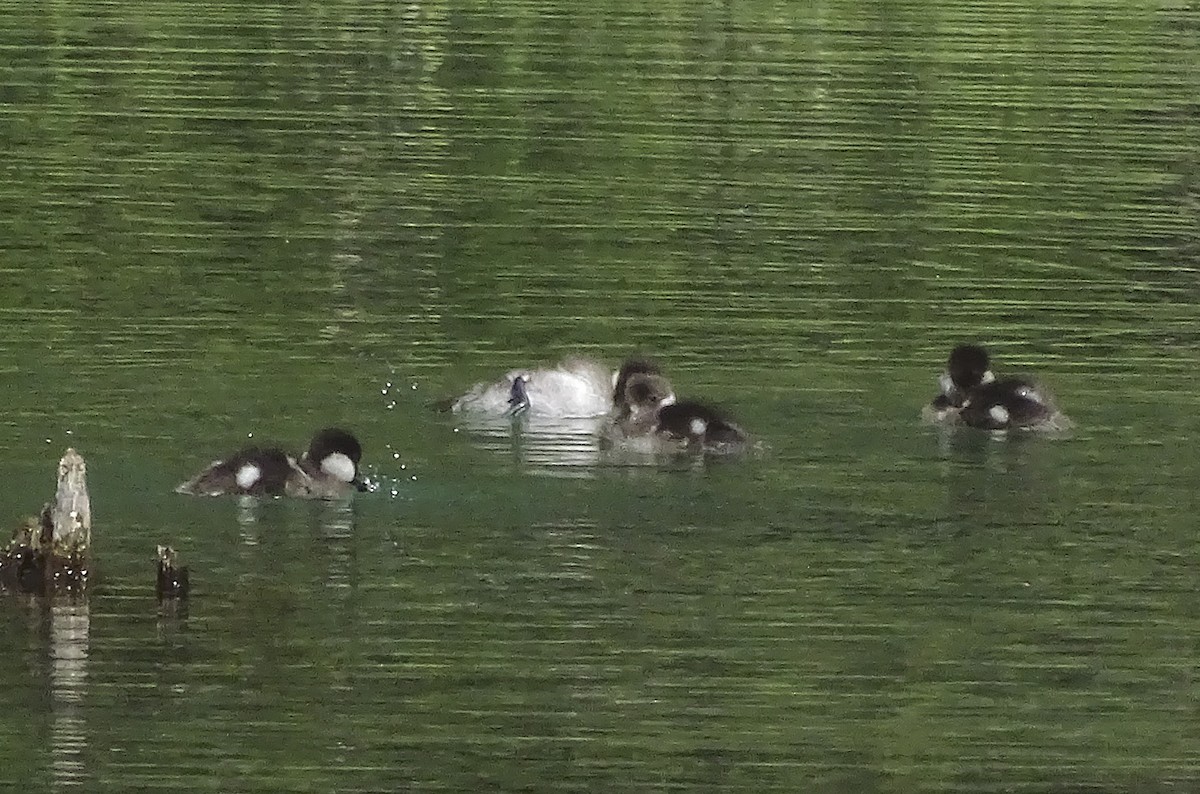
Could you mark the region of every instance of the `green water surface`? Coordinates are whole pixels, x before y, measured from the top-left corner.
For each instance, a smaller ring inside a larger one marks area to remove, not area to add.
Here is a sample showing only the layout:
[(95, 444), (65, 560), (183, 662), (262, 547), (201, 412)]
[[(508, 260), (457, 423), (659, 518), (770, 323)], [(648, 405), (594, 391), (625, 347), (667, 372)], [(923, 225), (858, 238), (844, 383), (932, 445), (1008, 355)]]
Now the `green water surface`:
[[(13, 528), (51, 497), (57, 457), (72, 445), (88, 458), (95, 533), (94, 588), (85, 603), (0, 597), (0, 788), (24, 791), (1170, 792), (1200, 790), (1200, 549), (1196, 544), (1200, 253), (1200, 12), (1189, 2), (538, 2), (81, 2), (0, 3), (0, 426), (0, 523)], [(658, 357), (680, 393), (724, 404), (761, 444), (740, 461), (605, 462), (588, 434), (557, 427), (472, 426), (429, 410), (428, 403), (511, 368), (578, 352), (614, 363), (633, 351)], [(173, 485), (251, 436), (299, 446), (328, 423), (355, 430), (377, 489), (344, 505), (181, 497)], [(999, 370), (1039, 372), (1078, 426), (1068, 439), (943, 435), (917, 421), (951, 345), (967, 339), (990, 345)], [(193, 593), (184, 615), (161, 615), (153, 593), (154, 545), (169, 541), (190, 565)]]

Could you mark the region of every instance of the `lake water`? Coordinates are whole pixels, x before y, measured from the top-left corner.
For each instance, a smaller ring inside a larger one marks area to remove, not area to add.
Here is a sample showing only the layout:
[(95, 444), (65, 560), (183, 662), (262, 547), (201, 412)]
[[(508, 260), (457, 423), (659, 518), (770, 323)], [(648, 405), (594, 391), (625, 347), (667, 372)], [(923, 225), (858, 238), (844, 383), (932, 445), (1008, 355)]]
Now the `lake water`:
[[(565, 3), (97, 3), (5, 4), (0, 19), (0, 311), (5, 535), (52, 496), (57, 457), (72, 445), (89, 460), (97, 579), (86, 603), (0, 598), (0, 787), (24, 791), (505, 791), (1162, 792), (1200, 789), (1200, 550), (1196, 541), (1200, 258), (1200, 14), (1192, 2)], [(614, 362), (635, 351), (656, 356), (681, 392), (725, 405), (763, 447), (741, 461), (614, 464), (596, 457), (592, 435), (569, 426), (472, 426), (429, 410), (428, 403), (513, 367), (579, 353)], [(378, 489), (345, 505), (188, 498), (171, 493), (176, 483), (252, 435), (298, 446), (328, 423), (356, 430)], [(1079, 427), (1069, 439), (944, 436), (916, 421), (952, 344), (986, 342), (1002, 370), (1040, 372)], [(194, 591), (185, 614), (160, 615), (153, 592), (154, 545), (173, 544), (190, 567)]]

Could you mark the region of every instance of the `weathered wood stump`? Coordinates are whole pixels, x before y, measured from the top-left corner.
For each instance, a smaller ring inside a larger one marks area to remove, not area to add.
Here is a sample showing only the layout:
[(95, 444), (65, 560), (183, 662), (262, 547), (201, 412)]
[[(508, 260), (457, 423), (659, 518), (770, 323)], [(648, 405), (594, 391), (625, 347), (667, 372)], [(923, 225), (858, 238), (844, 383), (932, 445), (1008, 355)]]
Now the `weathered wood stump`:
[(13, 533), (13, 538), (0, 557), (0, 588), (35, 594), (81, 593), (86, 586), (90, 567), (91, 519), (85, 460), (73, 449), (68, 448), (59, 463), (55, 501), (44, 506), (39, 517), (28, 521)]
[(157, 570), (156, 593), (160, 602), (172, 599), (186, 599), (190, 588), (188, 570), (186, 566), (180, 565), (177, 553), (170, 546), (158, 545), (157, 550)]

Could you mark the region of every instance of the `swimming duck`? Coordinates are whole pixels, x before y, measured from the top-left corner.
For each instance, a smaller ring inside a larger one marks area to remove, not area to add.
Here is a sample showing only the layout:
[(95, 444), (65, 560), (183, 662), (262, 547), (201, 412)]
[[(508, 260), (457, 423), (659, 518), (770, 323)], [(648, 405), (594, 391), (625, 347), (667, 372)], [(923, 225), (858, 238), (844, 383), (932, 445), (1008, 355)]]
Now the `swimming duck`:
[(923, 417), (928, 421), (937, 423), (957, 420), (959, 411), (971, 390), (982, 384), (992, 382), (996, 379), (989, 367), (989, 357), (985, 349), (977, 345), (963, 344), (954, 348), (948, 359), (946, 370), (939, 378), (940, 392), (923, 408)]
[(194, 477), (179, 485), (175, 490), (183, 494), (214, 496), (228, 494), (287, 496), (306, 498), (332, 499), (345, 496), (355, 490), (366, 491), (366, 486), (360, 478), (358, 468), (362, 455), (361, 445), (353, 434), (339, 428), (325, 428), (314, 435), (307, 450), (299, 460), (278, 447), (248, 446), (224, 459), (215, 461)]
[[(656, 400), (661, 403), (674, 401), (674, 394), (669, 382), (662, 373), (657, 363), (649, 359), (638, 357), (632, 357), (625, 360), (613, 378), (612, 402), (613, 408), (618, 415), (626, 414), (633, 405), (648, 405)], [(630, 387), (632, 380), (636, 384), (631, 391)]]
[(990, 358), (983, 346), (964, 344), (954, 348), (950, 355), (946, 372), (940, 378), (941, 391), (922, 411), (928, 421), (943, 423), (961, 423), (973, 427), (991, 430), (1023, 429), (1036, 430), (1065, 430), (1071, 426), (1070, 420), (1058, 410), (1048, 392), (1033, 379), (1022, 376), (1008, 376), (997, 379), (990, 369)]
[(658, 410), (655, 434), (683, 445), (685, 450), (724, 454), (740, 452), (746, 448), (748, 440), (746, 433), (718, 409), (701, 402), (689, 400), (665, 405)]
[(674, 403), (675, 396), (669, 380), (657, 372), (657, 368), (639, 361), (627, 371), (624, 366), (618, 376), (619, 394), (614, 394), (614, 406), (611, 416), (600, 432), (601, 447), (613, 447), (634, 439), (652, 439), (658, 422), (658, 412), (662, 407)]
[(601, 436), (601, 444), (605, 447), (620, 446), (631, 451), (658, 454), (685, 452), (699, 452), (725, 454), (744, 450), (748, 442), (748, 436), (721, 411), (702, 402), (691, 400), (677, 402), (668, 381), (660, 375), (637, 372), (628, 378), (621, 407), (616, 410), (610, 423)]
[(1061, 431), (1069, 429), (1072, 425), (1071, 420), (1056, 407), (1052, 398), (1044, 388), (1035, 381), (1025, 377), (1005, 377), (976, 387), (968, 396), (959, 410), (959, 419), (968, 426), (991, 430), (1022, 429), (1048, 431)]

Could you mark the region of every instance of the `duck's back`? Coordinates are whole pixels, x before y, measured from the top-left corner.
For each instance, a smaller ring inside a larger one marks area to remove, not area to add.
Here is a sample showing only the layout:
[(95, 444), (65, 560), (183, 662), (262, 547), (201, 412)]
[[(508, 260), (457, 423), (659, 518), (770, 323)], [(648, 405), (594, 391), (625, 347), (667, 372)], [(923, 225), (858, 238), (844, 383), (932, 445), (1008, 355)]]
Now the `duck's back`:
[(959, 412), (959, 417), (963, 423), (973, 427), (992, 430), (1017, 429), (1042, 430), (1068, 430), (1071, 426), (1070, 420), (1058, 410), (1051, 396), (1040, 384), (1028, 377), (1007, 377), (982, 385), (973, 390)]
[(276, 448), (246, 447), (228, 458), (215, 461), (194, 477), (176, 487), (176, 492), (190, 495), (213, 496), (228, 494), (266, 495), (283, 495), (287, 487), (288, 479), (300, 470), (295, 461), (283, 451)]

